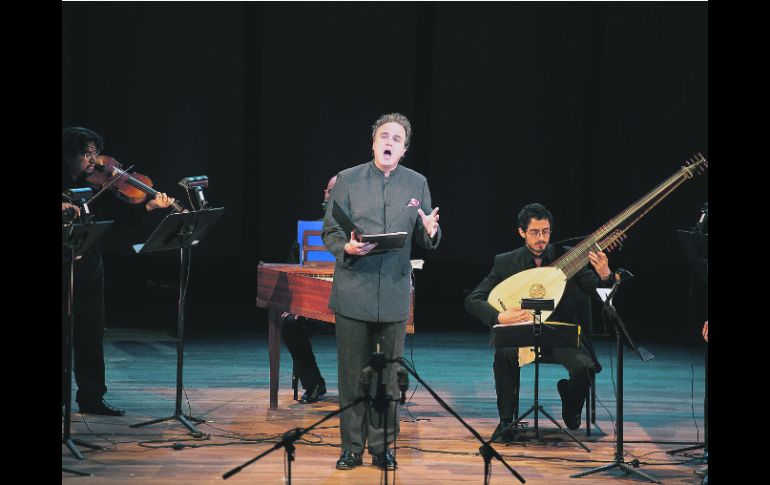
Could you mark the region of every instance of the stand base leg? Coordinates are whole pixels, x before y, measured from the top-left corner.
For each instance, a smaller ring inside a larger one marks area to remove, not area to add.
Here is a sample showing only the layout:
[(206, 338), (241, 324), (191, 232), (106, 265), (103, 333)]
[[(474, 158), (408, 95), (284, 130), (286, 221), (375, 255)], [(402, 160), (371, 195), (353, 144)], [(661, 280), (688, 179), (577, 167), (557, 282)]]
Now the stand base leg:
[(701, 482), (701, 485), (708, 485), (708, 470), (707, 468), (699, 470), (695, 470), (694, 473), (695, 475), (702, 478)]
[(489, 442), (484, 442), (482, 446), (480, 447), (479, 452), (484, 461), (484, 485), (489, 485), (491, 478), (491, 461), (493, 457), (498, 459), (521, 483), (526, 483), (525, 479), (515, 470), (508, 464), (501, 457), (492, 447)]
[(63, 440), (63, 443), (67, 446), (70, 451), (76, 458), (80, 460), (84, 460), (85, 458), (84, 457), (77, 448), (72, 441), (72, 440), (67, 439), (69, 440)]
[(62, 443), (65, 444), (72, 454), (78, 459), (83, 460), (84, 458), (78, 449), (76, 445), (77, 445), (93, 449), (94, 450), (99, 450), (103, 449), (103, 447), (89, 442), (77, 439), (62, 439)]
[(65, 472), (70, 473), (81, 476), (93, 476), (89, 473), (82, 472), (65, 467), (62, 467), (62, 471)]
[[(557, 422), (550, 414), (546, 412), (542, 406), (533, 406), (507, 427), (505, 429), (515, 428), (517, 424), (536, 409), (545, 416), (553, 423), (563, 432), (567, 434), (567, 435), (587, 452), (590, 452), (590, 450), (585, 444)], [(535, 426), (535, 433), (536, 437), (539, 437), (538, 430)]]
[(570, 476), (570, 478), (578, 478), (589, 475), (610, 470), (616, 468), (618, 468), (626, 472), (637, 476), (653, 483), (663, 483), (648, 475), (623, 462), (617, 462), (611, 464), (600, 467), (576, 474)]
[(705, 448), (705, 444), (699, 444), (697, 445), (692, 446), (671, 450), (666, 452), (666, 454), (672, 455), (684, 452), (691, 451), (698, 449)]
[(539, 406), (539, 411), (549, 419), (553, 423), (563, 432), (567, 434), (570, 438), (583, 448), (586, 452), (590, 452), (590, 449), (568, 430), (558, 423), (550, 414), (546, 412), (542, 406)]
[(204, 423), (206, 420), (187, 415), (179, 414), (167, 417), (155, 419), (140, 423), (130, 425), (129, 428), (137, 428), (171, 420), (175, 420), (181, 423), (186, 428), (187, 428), (194, 437), (200, 437), (204, 434), (196, 428), (189, 422), (192, 421), (198, 423)]
[(525, 413), (521, 415), (514, 421), (508, 426), (510, 427), (514, 427), (531, 413), (534, 411), (535, 407), (531, 406)]
[(693, 462), (695, 463), (708, 464), (708, 452), (705, 448), (705, 444), (700, 444), (692, 446), (668, 451), (667, 450), (666, 454), (673, 455), (689, 451), (693, 451), (699, 449), (704, 449), (704, 453), (701, 457), (693, 458), (683, 463)]

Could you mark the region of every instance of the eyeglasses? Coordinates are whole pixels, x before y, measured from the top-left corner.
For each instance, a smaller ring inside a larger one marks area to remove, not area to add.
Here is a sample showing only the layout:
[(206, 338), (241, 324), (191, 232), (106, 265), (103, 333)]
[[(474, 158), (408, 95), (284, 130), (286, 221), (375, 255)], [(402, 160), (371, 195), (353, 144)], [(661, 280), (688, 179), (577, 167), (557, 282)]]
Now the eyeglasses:
[(89, 144), (86, 148), (85, 152), (81, 155), (88, 158), (94, 158), (100, 155), (100, 152), (97, 147), (93, 144)]
[(532, 229), (525, 232), (531, 236), (534, 237), (538, 237), (542, 234), (543, 236), (547, 237), (552, 233), (551, 229), (546, 229), (540, 230), (536, 229)]

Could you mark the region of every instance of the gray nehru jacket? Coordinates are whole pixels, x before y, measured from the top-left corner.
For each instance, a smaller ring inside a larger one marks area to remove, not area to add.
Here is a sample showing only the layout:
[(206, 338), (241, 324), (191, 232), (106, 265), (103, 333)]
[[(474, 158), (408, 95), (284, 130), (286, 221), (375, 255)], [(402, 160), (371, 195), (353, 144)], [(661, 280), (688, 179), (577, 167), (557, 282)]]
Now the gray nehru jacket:
[[(349, 318), (372, 322), (397, 322), (407, 320), (410, 306), (410, 254), (413, 235), (419, 245), (428, 249), (436, 249), (442, 236), (440, 228), (433, 239), (428, 236), (417, 211), (420, 207), (427, 214), (432, 211), (430, 194), (426, 177), (399, 164), (388, 177), (371, 162), (347, 169), (339, 173), (325, 214), (322, 237), (327, 248), (336, 258), (335, 271), (329, 308)], [(350, 239), (350, 233), (346, 235), (332, 215), (332, 209), (335, 201), (349, 214), (353, 222), (368, 234), (386, 233), (404, 231), (408, 233), (404, 248), (359, 257), (346, 254), (343, 248)]]

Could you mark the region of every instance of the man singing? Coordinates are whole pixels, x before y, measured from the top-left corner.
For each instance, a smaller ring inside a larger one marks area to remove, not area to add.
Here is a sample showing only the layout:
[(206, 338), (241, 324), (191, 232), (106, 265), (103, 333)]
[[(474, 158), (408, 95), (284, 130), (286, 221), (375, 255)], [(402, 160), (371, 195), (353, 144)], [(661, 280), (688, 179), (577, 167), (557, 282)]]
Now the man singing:
[[(337, 345), (340, 406), (345, 406), (365, 394), (360, 385), (361, 375), (377, 345), (388, 360), (402, 356), (410, 304), (410, 254), (412, 237), (423, 248), (436, 249), (440, 240), (438, 208), (431, 209), (431, 199), (426, 177), (399, 164), (411, 141), (411, 124), (405, 116), (395, 113), (381, 116), (372, 127), (372, 144), (374, 160), (339, 172), (325, 218), (322, 237), (327, 248), (336, 258), (333, 286), (329, 306), (335, 313)], [(342, 453), (336, 464), (337, 469), (346, 470), (362, 465), (362, 454), (367, 444), (374, 465), (382, 469), (395, 469), (397, 464), (389, 447), (385, 443), (382, 415), (371, 405), (367, 416), (367, 405), (360, 403), (340, 414)], [(402, 248), (376, 252), (376, 244), (359, 242), (354, 233), (346, 233), (332, 215), (334, 203), (338, 204), (365, 233), (372, 234), (405, 231), (408, 237)], [(398, 394), (396, 364), (388, 363), (382, 373), (387, 392), (394, 397)], [(392, 443), (399, 432), (398, 417), (394, 413), (395, 403), (389, 403), (387, 413), (387, 444)]]

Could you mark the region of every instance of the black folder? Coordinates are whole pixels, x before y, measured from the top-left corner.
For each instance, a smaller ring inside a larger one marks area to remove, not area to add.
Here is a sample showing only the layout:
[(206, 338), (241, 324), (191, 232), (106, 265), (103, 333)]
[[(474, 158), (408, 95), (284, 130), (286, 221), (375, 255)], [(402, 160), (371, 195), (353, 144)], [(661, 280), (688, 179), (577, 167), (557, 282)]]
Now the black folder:
[(340, 225), (348, 236), (352, 231), (360, 242), (370, 242), (377, 243), (376, 247), (372, 252), (384, 251), (403, 248), (406, 240), (407, 232), (400, 232), (380, 234), (365, 234), (363, 230), (353, 222), (345, 211), (339, 205), (335, 200), (333, 206), (332, 214), (334, 218)]

